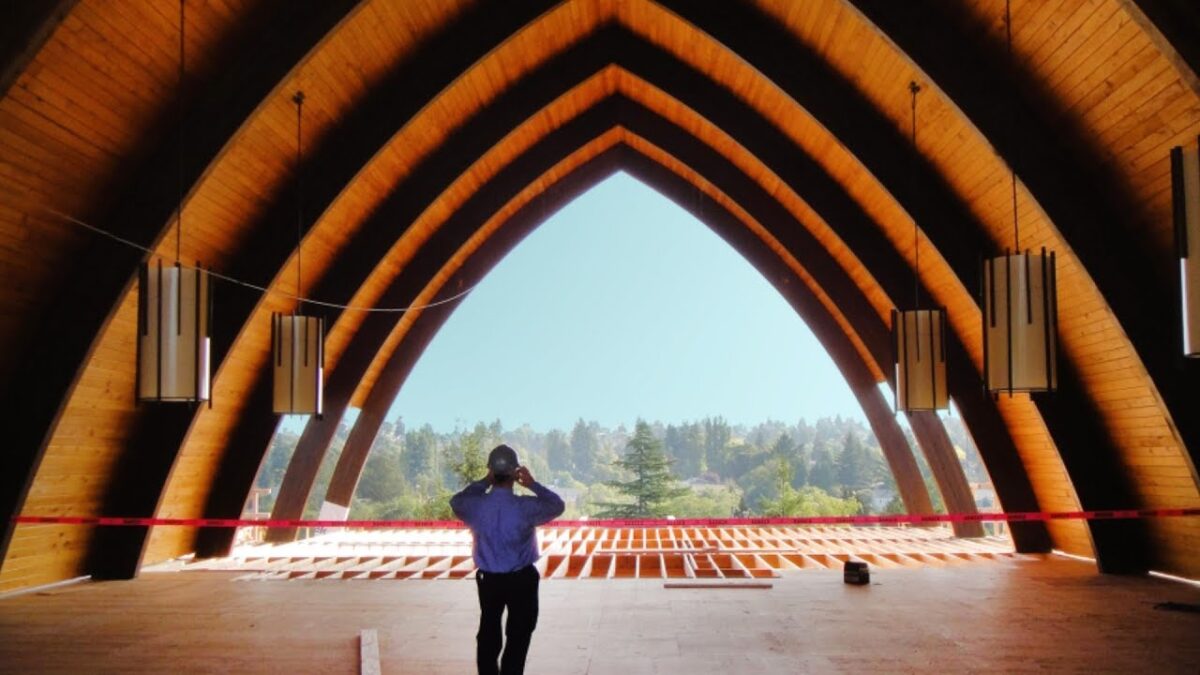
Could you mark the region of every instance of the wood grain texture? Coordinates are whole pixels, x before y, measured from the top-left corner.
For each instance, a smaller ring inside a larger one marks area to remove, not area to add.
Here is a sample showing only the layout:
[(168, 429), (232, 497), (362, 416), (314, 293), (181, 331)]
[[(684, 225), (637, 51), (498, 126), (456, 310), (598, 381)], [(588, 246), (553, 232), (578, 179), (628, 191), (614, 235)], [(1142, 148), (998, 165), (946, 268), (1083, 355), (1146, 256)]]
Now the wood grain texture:
[[(1156, 579), (1099, 576), (1086, 564), (1052, 557), (1036, 560), (872, 570), (872, 586), (846, 588), (839, 570), (799, 570), (771, 580), (772, 590), (668, 590), (656, 579), (543, 580), (540, 592), (540, 616), (528, 660), (529, 671), (571, 674), (592, 672), (665, 673), (925, 671), (933, 660), (944, 670), (1007, 673), (1029, 670), (1189, 673), (1200, 658), (1194, 615), (1152, 609), (1158, 602), (1200, 603), (1196, 589)], [(202, 572), (193, 574), (155, 573), (130, 582), (77, 585), (0, 601), (0, 632), (11, 638), (0, 642), (0, 659), (16, 672), (181, 671), (200, 664), (224, 672), (358, 673), (359, 633), (368, 626), (379, 630), (381, 666), (385, 672), (471, 673), (478, 601), (472, 581), (320, 580), (232, 582), (233, 573)], [(956, 640), (948, 650), (949, 636), (987, 634), (991, 640)], [(896, 616), (921, 616), (922, 621), (897, 621)]]
[[(196, 415), (153, 415), (132, 406), (132, 276), (137, 254), (94, 241), (44, 209), (78, 215), (164, 252), (171, 250), (174, 167), (174, 5), (81, 0), (46, 37), (0, 100), (0, 261), (7, 284), (0, 291), (0, 370), (4, 398), (22, 421), (0, 472), (1, 510), (82, 514), (110, 511), (190, 515), (232, 508), (235, 496), (213, 489), (221, 475), (244, 475), (269, 438), (272, 425), (258, 420), (265, 346), (259, 319), (292, 291), (292, 252), (271, 231), (292, 212), (290, 91), (304, 87), (313, 102), (306, 141), (331, 172), (318, 183), (305, 255), (309, 290), (370, 304), (424, 249), (424, 237), (559, 121), (530, 125), (499, 154), (471, 150), (449, 180), (478, 160), (483, 165), (402, 222), (419, 223), (388, 266), (354, 279), (329, 273), (398, 185), (430, 174), (425, 160), (448, 148), (471, 117), (517, 90), (528, 76), (614, 25), (634, 36), (628, 53), (596, 54), (629, 74), (603, 74), (588, 95), (629, 97), (707, 144), (764, 190), (824, 248), (877, 315), (891, 308), (915, 217), (922, 228), (922, 284), (945, 307), (961, 347), (956, 368), (978, 369), (981, 354), (973, 269), (980, 252), (1009, 242), (1008, 163), (1018, 168), (1021, 246), (1056, 248), (1060, 263), (1060, 328), (1070, 387), (1055, 401), (978, 400), (959, 384), (977, 440), (999, 482), (1031, 486), (1037, 509), (1061, 510), (1100, 505), (1193, 506), (1200, 501), (1196, 470), (1200, 421), (1187, 411), (1198, 380), (1197, 366), (1172, 356), (1174, 267), (1152, 262), (1171, 259), (1168, 148), (1200, 133), (1200, 96), (1184, 71), (1187, 25), (1151, 31), (1165, 4), (1124, 0), (1014, 2), (1019, 131), (1011, 128), (998, 2), (916, 3), (911, 13), (871, 0), (739, 5), (637, 0), (573, 0), (505, 6), (498, 14), (489, 4), (367, 1), (309, 5), (270, 0), (198, 4), (189, 14), (189, 101), (196, 107), (194, 157), (185, 168), (187, 238), (184, 255), (272, 286), (269, 296), (232, 298), (220, 342), (219, 405)], [(51, 580), (89, 568), (88, 550), (141, 551), (145, 532), (113, 548), (83, 528), (60, 531), (49, 549), (43, 536), (5, 524), (0, 589)], [(1086, 554), (1095, 537), (1103, 559), (1121, 547), (1146, 553), (1144, 564), (1195, 575), (1200, 523), (1179, 520), (1126, 531), (1089, 531), (1078, 523), (1050, 523), (1055, 546)], [(863, 215), (849, 226), (828, 219), (828, 201), (798, 188), (814, 168)], [(907, 143), (907, 80), (923, 81), (920, 140), (915, 151)], [(194, 548), (192, 532), (153, 533), (148, 556), (157, 559)], [(398, 341), (376, 354), (348, 401), (366, 401)], [(875, 378), (886, 376), (865, 329), (844, 330)], [(347, 315), (329, 341), (335, 363), (363, 324)], [(411, 72), (411, 97), (395, 108), (381, 91), (402, 81)], [(283, 15), (291, 22), (259, 44), (257, 35)], [(808, 168), (793, 169), (781, 156), (800, 149)], [(981, 436), (997, 419), (1008, 429), (1001, 439)], [(577, 115), (590, 101), (583, 96), (559, 111)], [(501, 122), (515, 131), (533, 112)], [(784, 142), (766, 144), (763, 123)], [(377, 135), (343, 133), (357, 124)]]

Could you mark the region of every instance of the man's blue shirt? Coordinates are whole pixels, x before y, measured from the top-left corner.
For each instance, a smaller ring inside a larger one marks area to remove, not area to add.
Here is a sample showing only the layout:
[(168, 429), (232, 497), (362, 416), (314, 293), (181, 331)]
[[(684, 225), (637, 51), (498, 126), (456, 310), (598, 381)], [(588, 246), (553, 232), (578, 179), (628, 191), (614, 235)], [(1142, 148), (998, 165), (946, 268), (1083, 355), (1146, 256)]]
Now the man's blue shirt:
[(535, 496), (516, 496), (510, 488), (496, 488), (488, 492), (489, 482), (485, 479), (469, 485), (451, 499), (450, 504), (455, 514), (468, 525), (473, 534), (473, 555), (476, 566), (484, 572), (501, 573), (513, 572), (535, 562), (539, 556), (536, 534), (536, 527), (558, 517), (565, 509), (562, 498), (536, 481), (531, 488)]

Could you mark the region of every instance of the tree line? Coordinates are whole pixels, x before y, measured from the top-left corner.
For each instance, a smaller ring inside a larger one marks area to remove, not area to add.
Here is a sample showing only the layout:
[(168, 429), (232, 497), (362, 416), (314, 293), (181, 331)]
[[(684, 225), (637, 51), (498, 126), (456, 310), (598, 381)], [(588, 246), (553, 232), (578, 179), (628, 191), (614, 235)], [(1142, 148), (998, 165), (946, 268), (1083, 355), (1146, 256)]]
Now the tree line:
[[(401, 419), (383, 425), (373, 446), (355, 494), (350, 517), (366, 519), (440, 519), (452, 517), (447, 504), (451, 494), (486, 473), (486, 457), (491, 448), (502, 442), (515, 447), (538, 480), (559, 490), (569, 505), (565, 517), (661, 516), (692, 517), (844, 515), (903, 512), (893, 479), (873, 434), (859, 420), (837, 417), (791, 423), (770, 420), (753, 426), (733, 425), (718, 416), (669, 424), (638, 420), (631, 431), (623, 425), (608, 427), (580, 419), (568, 430), (536, 431), (527, 425), (507, 430), (498, 420), (440, 433), (427, 424), (410, 430)], [(281, 428), (265, 457), (256, 485), (272, 491), (260, 500), (260, 508), (269, 511), (298, 437)], [(946, 425), (971, 482), (987, 482), (986, 472), (958, 419), (949, 417)], [(315, 517), (348, 432), (342, 424), (320, 469), (304, 516)], [(943, 511), (940, 497), (921, 452), (915, 454), (937, 509)]]

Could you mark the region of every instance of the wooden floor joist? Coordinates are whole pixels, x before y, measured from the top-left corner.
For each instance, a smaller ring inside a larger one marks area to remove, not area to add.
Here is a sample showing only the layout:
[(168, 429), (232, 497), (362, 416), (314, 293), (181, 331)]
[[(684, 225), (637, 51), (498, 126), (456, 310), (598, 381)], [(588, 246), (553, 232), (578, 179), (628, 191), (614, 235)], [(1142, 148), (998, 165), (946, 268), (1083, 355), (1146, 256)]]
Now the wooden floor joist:
[[(610, 528), (599, 525), (592, 527), (541, 527), (539, 572), (546, 579), (678, 579), (729, 582), (779, 577), (781, 572), (804, 569), (839, 569), (846, 560), (860, 558), (884, 567), (960, 564), (1018, 558), (1008, 537), (957, 538), (949, 528), (867, 527), (765, 527), (755, 526)], [(236, 547), (229, 557), (160, 565), (149, 570), (209, 572), (214, 571), (240, 572), (239, 580), (342, 579), (369, 580), (392, 579), (473, 579), (470, 532), (463, 529), (397, 529), (393, 530), (341, 530), (286, 544), (248, 543)]]

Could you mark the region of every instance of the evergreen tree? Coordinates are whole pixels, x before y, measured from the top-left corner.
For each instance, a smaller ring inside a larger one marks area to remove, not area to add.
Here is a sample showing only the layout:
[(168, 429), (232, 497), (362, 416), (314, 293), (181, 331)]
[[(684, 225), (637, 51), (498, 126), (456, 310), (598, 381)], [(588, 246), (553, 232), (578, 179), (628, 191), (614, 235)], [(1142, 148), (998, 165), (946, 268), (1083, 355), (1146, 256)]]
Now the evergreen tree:
[(404, 449), (404, 468), (410, 479), (433, 470), (438, 440), (434, 430), (429, 424), (425, 424), (418, 430), (409, 431), (405, 434)]
[(810, 476), (809, 457), (806, 448), (802, 446), (797, 446), (794, 455), (794, 473), (792, 483), (793, 487), (800, 488), (809, 484), (810, 480)]
[(681, 477), (688, 478), (695, 477), (700, 473), (699, 453), (690, 452), (684, 426), (667, 425), (664, 434), (664, 445), (666, 453), (672, 462), (674, 467)]
[(685, 424), (682, 431), (683, 439), (684, 455), (688, 458), (685, 462), (685, 467), (689, 472), (694, 469), (694, 475), (700, 475), (708, 472), (710, 468), (706, 458), (704, 444), (704, 432), (700, 422)]
[(545, 443), (547, 464), (552, 471), (572, 471), (573, 467), (571, 448), (564, 433), (555, 428), (546, 434)]
[(487, 464), (483, 444), (488, 435), (488, 428), (480, 422), (473, 432), (465, 434), (460, 438), (458, 450), (450, 455), (454, 458), (452, 468), (454, 474), (463, 485), (479, 480), (487, 471)]
[(355, 500), (364, 499), (378, 502), (394, 499), (403, 491), (405, 482), (398, 448), (392, 440), (379, 436), (370, 453), (355, 492)]
[(573, 466), (575, 470), (576, 477), (582, 480), (591, 480), (595, 463), (596, 456), (600, 446), (597, 434), (597, 426), (594, 422), (589, 426), (581, 417), (576, 423), (571, 434), (570, 442)]
[(846, 435), (842, 451), (838, 457), (837, 478), (839, 484), (848, 489), (853, 490), (866, 487), (870, 484), (870, 456), (856, 434), (851, 432)]
[(716, 472), (724, 477), (729, 477), (728, 456), (727, 448), (732, 438), (732, 430), (724, 418), (719, 416), (714, 418), (706, 418), (703, 423), (704, 441), (704, 455), (708, 469)]
[(633, 499), (633, 503), (607, 503), (599, 515), (603, 517), (659, 517), (667, 515), (665, 506), (668, 501), (686, 495), (690, 490), (677, 486), (669, 468), (670, 463), (663, 450), (662, 442), (655, 438), (649, 425), (639, 419), (636, 426), (634, 437), (629, 441), (625, 456), (616, 461), (615, 465), (633, 474), (633, 479), (628, 481), (611, 481), (606, 483), (623, 495)]
[(824, 445), (819, 445), (813, 452), (813, 462), (809, 476), (809, 484), (818, 487), (827, 492), (831, 491), (837, 480), (837, 468), (834, 462), (832, 454)]

